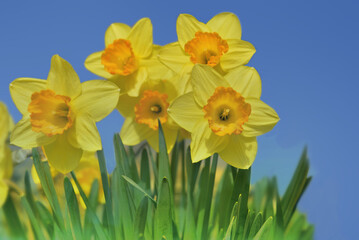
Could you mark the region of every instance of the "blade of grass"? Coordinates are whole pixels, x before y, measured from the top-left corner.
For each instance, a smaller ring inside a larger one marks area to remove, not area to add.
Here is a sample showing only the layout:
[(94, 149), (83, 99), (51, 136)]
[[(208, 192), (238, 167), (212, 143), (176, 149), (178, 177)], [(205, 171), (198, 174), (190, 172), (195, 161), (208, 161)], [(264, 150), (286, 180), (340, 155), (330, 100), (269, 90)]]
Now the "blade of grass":
[(110, 230), (110, 235), (112, 239), (116, 239), (115, 227), (113, 214), (112, 199), (111, 194), (108, 177), (108, 174), (105, 160), (103, 150), (97, 152), (98, 159), (100, 168), (102, 183), (106, 202), (105, 204), (108, 222)]
[(96, 214), (84, 192), (75, 175), (74, 172), (71, 172), (71, 176), (73, 179), (78, 189), (82, 199), (83, 200), (85, 204), (92, 221), (93, 225), (95, 228), (97, 234), (100, 239), (109, 239), (109, 238), (101, 226), (102, 226)]
[(49, 211), (41, 202), (37, 201), (36, 204), (38, 211), (40, 220), (51, 238), (55, 237), (54, 236), (54, 221), (53, 217)]
[(67, 177), (65, 177), (64, 182), (65, 197), (66, 197), (68, 209), (70, 216), (74, 232), (76, 239), (83, 239), (83, 233), (81, 224), (81, 220), (77, 198), (72, 185), (70, 181)]
[(122, 175), (122, 178), (126, 180), (129, 184), (139, 191), (143, 193), (145, 196), (146, 197), (152, 201), (155, 205), (156, 207), (157, 203), (156, 200), (153, 199), (147, 191), (142, 188), (136, 183), (131, 179), (124, 175)]
[(138, 238), (140, 238), (144, 236), (144, 232), (145, 230), (147, 217), (148, 207), (148, 200), (145, 196), (140, 203), (140, 204), (137, 210), (134, 223), (135, 235)]
[(256, 240), (268, 239), (268, 236), (270, 232), (270, 230), (272, 226), (273, 218), (271, 217), (269, 217), (264, 223), (260, 229), (254, 237), (253, 239)]
[(24, 227), (21, 221), (20, 220), (19, 216), (14, 204), (10, 193), (9, 192), (7, 199), (4, 204), (2, 208), (7, 222), (9, 227), (11, 236), (15, 239), (27, 239), (25, 232)]
[(160, 193), (159, 195), (157, 208), (155, 214), (155, 239), (160, 239), (165, 236), (165, 239), (169, 240), (173, 239), (172, 217), (172, 213), (173, 211), (171, 205), (172, 205), (171, 201), (171, 197), (170, 186), (171, 185), (166, 177), (164, 177), (161, 184)]
[(33, 211), (32, 210), (30, 205), (27, 200), (25, 196), (24, 196), (22, 197), (21, 198), (21, 202), (29, 218), (29, 220), (31, 224), (32, 228), (34, 231), (34, 235), (35, 235), (37, 239), (44, 240), (46, 239), (36, 218)]

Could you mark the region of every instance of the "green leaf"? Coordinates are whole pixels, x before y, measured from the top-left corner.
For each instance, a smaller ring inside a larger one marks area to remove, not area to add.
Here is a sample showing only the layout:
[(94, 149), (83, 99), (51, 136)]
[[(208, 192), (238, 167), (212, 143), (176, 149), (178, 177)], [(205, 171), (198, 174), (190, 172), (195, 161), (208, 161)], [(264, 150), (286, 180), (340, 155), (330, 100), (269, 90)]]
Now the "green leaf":
[(140, 237), (144, 236), (144, 233), (146, 224), (148, 207), (148, 199), (144, 197), (140, 203), (140, 204), (137, 210), (134, 223), (135, 235), (136, 237)]
[(269, 217), (265, 222), (257, 233), (254, 237), (253, 239), (255, 240), (259, 240), (268, 239), (268, 235), (270, 234), (270, 230), (272, 226), (272, 222), (273, 218), (271, 217)]
[(53, 217), (49, 211), (41, 202), (37, 201), (36, 204), (38, 211), (40, 220), (46, 229), (46, 230), (51, 238), (53, 237), (54, 233), (54, 221)]
[[(172, 178), (170, 170), (169, 159), (167, 152), (167, 149), (163, 131), (160, 121), (158, 119), (159, 129), (159, 160), (159, 171), (158, 180), (160, 181), (159, 185), (159, 189), (163, 189), (162, 188), (160, 184), (164, 181), (161, 180), (166, 177), (170, 184), (170, 192), (173, 193), (172, 185)], [(171, 197), (172, 199), (172, 195), (171, 193)]]
[(253, 239), (254, 237), (260, 229), (261, 228), (263, 219), (262, 218), (262, 214), (260, 211), (255, 217), (251, 226), (250, 231), (248, 237), (248, 239)]
[(150, 172), (149, 161), (148, 154), (146, 149), (143, 149), (141, 157), (141, 169), (140, 173), (141, 177), (141, 181), (145, 184), (146, 189), (150, 190), (151, 188), (151, 176)]
[(54, 213), (55, 218), (56, 222), (59, 226), (60, 230), (65, 233), (67, 233), (66, 232), (60, 205), (58, 200), (57, 195), (52, 178), (48, 164), (41, 161), (41, 158), (37, 149), (33, 147), (32, 153), (33, 157), (33, 161), (43, 189), (46, 197)]
[(2, 207), (5, 217), (6, 220), (10, 229), (10, 233), (13, 238), (16, 239), (27, 239), (25, 233), (24, 227), (21, 221), (20, 220), (18, 213), (14, 205), (10, 192), (9, 192), (8, 196), (3, 206)]
[(172, 216), (172, 209), (171, 204), (172, 206), (171, 199), (170, 184), (167, 178), (165, 177), (164, 177), (160, 186), (161, 186), (160, 191), (157, 208), (155, 214), (155, 239), (160, 239), (165, 236), (165, 239), (169, 240), (173, 239)]
[(83, 233), (82, 231), (81, 220), (78, 204), (77, 198), (72, 185), (70, 181), (66, 176), (64, 180), (64, 185), (65, 193), (68, 209), (70, 215), (74, 233), (77, 239), (82, 239)]
[(38, 221), (37, 220), (25, 196), (21, 197), (21, 202), (28, 216), (32, 227), (34, 231), (34, 233), (37, 239), (46, 239), (45, 236), (44, 236)]
[(296, 208), (298, 202), (301, 196), (308, 185), (311, 179), (312, 178), (307, 178), (308, 173), (309, 169), (309, 161), (307, 155), (307, 149), (305, 148), (303, 152), (300, 160), (294, 174), (288, 187), (282, 199), (283, 218), (285, 227), (287, 226)]
[[(92, 209), (96, 209), (98, 203), (99, 189), (99, 184), (97, 179), (95, 179), (92, 184), (90, 193), (88, 197), (89, 203), (91, 205)], [(86, 208), (84, 222), (84, 239), (90, 239), (93, 234), (93, 227), (89, 211), (91, 211)]]
[(139, 191), (141, 192), (156, 205), (157, 203), (150, 195), (147, 191), (142, 188), (136, 183), (131, 179), (124, 175), (122, 175), (122, 178), (126, 180), (129, 184)]
[(71, 172), (71, 175), (74, 181), (85, 204), (92, 222), (97, 234), (100, 239), (109, 239), (109, 238), (102, 227), (102, 226), (96, 214), (84, 192), (75, 175), (74, 172)]

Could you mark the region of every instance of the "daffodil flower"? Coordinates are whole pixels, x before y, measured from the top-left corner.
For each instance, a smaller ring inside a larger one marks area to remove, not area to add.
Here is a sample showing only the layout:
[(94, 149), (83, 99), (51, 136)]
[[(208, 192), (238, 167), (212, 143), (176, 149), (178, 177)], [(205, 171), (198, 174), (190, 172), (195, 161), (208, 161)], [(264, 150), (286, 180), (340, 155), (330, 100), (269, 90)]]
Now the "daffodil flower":
[(220, 157), (229, 164), (235, 167), (245, 169), (249, 168), (252, 164), (255, 158), (257, 151), (257, 143), (256, 136), (263, 134), (271, 130), (279, 120), (277, 113), (270, 107), (259, 99), (261, 94), (261, 81), (257, 71), (253, 68), (242, 66), (233, 70), (223, 77), (209, 66), (199, 64), (194, 67), (191, 78), (192, 78), (193, 91), (178, 97), (171, 105), (168, 110), (170, 116), (176, 121), (178, 125), (191, 132), (191, 154), (193, 162), (197, 162), (206, 158), (215, 153), (219, 153)]
[(163, 77), (167, 78), (171, 72), (157, 60), (157, 55), (161, 46), (153, 45), (152, 24), (149, 18), (142, 18), (132, 27), (122, 23), (114, 23), (110, 25), (105, 34), (105, 50), (96, 52), (87, 57), (85, 63), (85, 67), (93, 73), (116, 83), (120, 88), (122, 93), (126, 93), (131, 96), (138, 96), (141, 85), (149, 78), (155, 79)]
[(81, 83), (78, 76), (70, 64), (59, 56), (56, 55), (52, 57), (51, 66), (47, 80), (36, 79), (32, 78), (20, 78), (13, 81), (10, 85), (10, 92), (13, 100), (19, 111), (23, 114), (23, 118), (17, 123), (11, 135), (11, 143), (25, 149), (33, 148), (42, 146), (49, 162), (55, 169), (63, 173), (66, 173), (76, 168), (81, 158), (83, 151), (96, 151), (102, 149), (101, 140), (96, 123), (111, 113), (116, 106), (119, 95), (119, 90), (117, 86), (111, 82), (100, 80), (94, 80)]
[(232, 13), (225, 12), (214, 16), (211, 20), (206, 23), (199, 22), (196, 18), (188, 14), (180, 14), (177, 20), (177, 29), (178, 41), (167, 45), (162, 48), (159, 53), (159, 58), (161, 62), (181, 76), (178, 80), (177, 87), (184, 93), (192, 90), (189, 77), (193, 67), (196, 64), (204, 64), (210, 66), (223, 75), (230, 70), (242, 65), (247, 64), (255, 52), (253, 45), (246, 41), (241, 40), (242, 31), (239, 19)]
[(0, 132), (0, 209), (5, 201), (7, 197), (9, 188), (7, 181), (11, 178), (13, 170), (13, 165), (11, 155), (11, 151), (7, 145), (6, 141), (10, 132), (14, 125), (13, 121), (7, 110), (6, 106), (0, 101), (0, 127), (1, 125)]
[(140, 97), (131, 97), (127, 95), (121, 95), (119, 101), (117, 108), (122, 115), (124, 116), (125, 120), (120, 133), (121, 138), (124, 144), (132, 146), (137, 144), (146, 139), (150, 146), (157, 151), (159, 150), (158, 141), (159, 141), (158, 136), (158, 119), (160, 120), (164, 133), (168, 152), (170, 152), (174, 145), (177, 138), (178, 131), (178, 127), (167, 113), (167, 108), (177, 95), (176, 90), (170, 81), (158, 80), (150, 80), (142, 85)]

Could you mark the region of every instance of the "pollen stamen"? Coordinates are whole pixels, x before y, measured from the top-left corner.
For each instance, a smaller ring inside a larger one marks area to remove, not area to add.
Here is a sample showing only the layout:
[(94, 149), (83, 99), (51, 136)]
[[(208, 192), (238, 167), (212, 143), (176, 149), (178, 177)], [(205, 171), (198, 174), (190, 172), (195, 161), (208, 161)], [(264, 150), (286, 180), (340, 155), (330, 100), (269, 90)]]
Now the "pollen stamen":
[(204, 117), (208, 120), (209, 126), (214, 133), (220, 136), (236, 134), (240, 134), (243, 130), (243, 124), (247, 122), (251, 112), (251, 108), (250, 104), (246, 103), (244, 97), (239, 93), (230, 87), (217, 87), (213, 95), (208, 99), (207, 104), (203, 108), (205, 115)]
[(135, 120), (137, 123), (146, 124), (154, 130), (158, 130), (158, 118), (162, 124), (168, 121), (168, 115), (166, 110), (169, 106), (169, 103), (167, 102), (168, 94), (163, 94), (157, 91), (145, 90), (143, 96), (135, 107), (135, 113), (136, 117)]
[(190, 61), (195, 64), (197, 63), (204, 64), (208, 65), (212, 67), (216, 66), (220, 61), (221, 56), (228, 51), (229, 47), (227, 41), (221, 38), (218, 33), (214, 33), (202, 32), (198, 31), (200, 32), (196, 32), (195, 36), (192, 40), (188, 41), (185, 45), (185, 51), (191, 56)]

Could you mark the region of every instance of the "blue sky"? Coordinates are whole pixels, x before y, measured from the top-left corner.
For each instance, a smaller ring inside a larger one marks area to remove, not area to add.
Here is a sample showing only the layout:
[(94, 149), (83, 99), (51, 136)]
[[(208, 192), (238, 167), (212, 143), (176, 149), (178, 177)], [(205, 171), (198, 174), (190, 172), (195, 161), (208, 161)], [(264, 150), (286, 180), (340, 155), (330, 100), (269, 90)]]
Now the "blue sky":
[[(276, 174), (282, 187), (286, 187), (304, 145), (308, 146), (313, 179), (298, 208), (307, 213), (310, 222), (316, 225), (316, 239), (354, 239), (359, 233), (356, 217), (359, 213), (357, 205), (359, 198), (357, 170), (359, 166), (357, 151), (359, 145), (358, 108), (358, 89), (359, 85), (358, 70), (359, 39), (358, 32), (359, 14), (359, 5), (355, 0), (331, 1), (327, 0), (277, 1), (262, 0), (252, 1), (228, 0), (214, 1), (166, 1), (162, 0), (144, 1), (63, 1), (56, 3), (48, 1), (1, 1), (0, 6), (0, 100), (6, 102), (16, 121), (21, 117), (12, 102), (8, 90), (9, 82), (18, 77), (46, 78), (50, 65), (50, 59), (53, 54), (59, 54), (73, 65), (82, 81), (99, 78), (86, 70), (83, 64), (86, 57), (92, 52), (102, 50), (104, 46), (104, 32), (112, 22), (123, 22), (131, 25), (143, 17), (150, 17), (154, 26), (154, 42), (163, 45), (177, 40), (175, 25), (178, 14), (188, 13), (205, 22), (219, 12), (230, 11), (238, 15), (242, 23), (243, 39), (251, 42), (258, 50), (248, 65), (255, 67), (261, 75), (263, 84), (263, 100), (277, 110), (281, 120), (272, 132), (259, 138), (259, 149), (258, 156), (253, 166), (253, 180)], [(110, 167), (113, 167), (112, 140), (113, 133), (120, 131), (123, 119), (116, 111), (98, 124), (103, 140)]]

